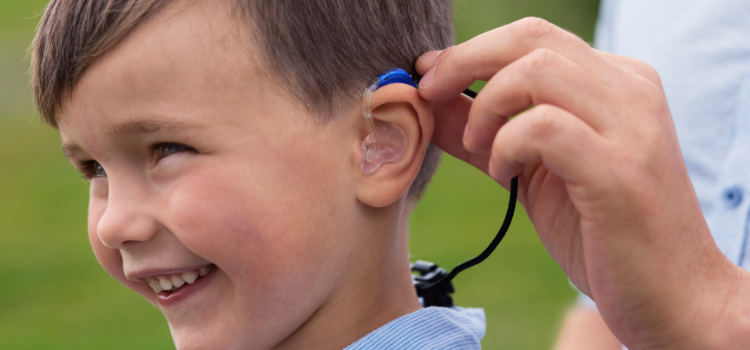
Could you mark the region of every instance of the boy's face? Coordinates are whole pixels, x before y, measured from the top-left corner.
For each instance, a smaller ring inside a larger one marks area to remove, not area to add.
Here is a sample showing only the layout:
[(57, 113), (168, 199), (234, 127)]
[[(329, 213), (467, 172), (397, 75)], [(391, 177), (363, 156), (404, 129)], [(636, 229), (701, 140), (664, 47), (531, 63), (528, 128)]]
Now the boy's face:
[[(88, 234), (98, 260), (109, 273), (159, 307), (168, 320), (175, 341), (179, 348), (267, 348), (286, 338), (329, 299), (342, 282), (349, 261), (357, 261), (352, 248), (361, 237), (354, 222), (363, 209), (352, 193), (358, 165), (361, 120), (346, 118), (322, 126), (278, 90), (259, 65), (248, 64), (247, 48), (225, 15), (207, 6), (196, 5), (162, 13), (139, 28), (85, 71), (59, 116), (60, 130), (67, 156), (91, 177)], [(202, 268), (209, 273), (174, 291), (154, 292), (148, 281), (158, 289), (176, 276), (175, 284), (188, 279)]]

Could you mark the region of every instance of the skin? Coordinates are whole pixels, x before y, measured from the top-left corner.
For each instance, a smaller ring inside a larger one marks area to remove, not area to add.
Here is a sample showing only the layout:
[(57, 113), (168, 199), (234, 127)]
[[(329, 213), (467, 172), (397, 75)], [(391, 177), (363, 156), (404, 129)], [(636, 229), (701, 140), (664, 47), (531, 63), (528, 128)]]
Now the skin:
[[(657, 72), (643, 62), (594, 50), (579, 38), (543, 20), (528, 18), (486, 33), (456, 47), (423, 55), (416, 65), (422, 76), (419, 93), (436, 107), (434, 143), (442, 149), (476, 167), (507, 188), (511, 177), (519, 175), (519, 201), (525, 208), (547, 250), (579, 289), (595, 300), (604, 321), (615, 336), (631, 349), (750, 349), (750, 273), (734, 265), (718, 250), (705, 223), (682, 157), (669, 108)], [(473, 104), (458, 94), (476, 80), (489, 81)]]
[[(163, 311), (178, 349), (341, 349), (388, 322), (420, 308), (410, 278), (406, 231), (411, 202), (405, 195), (418, 172), (433, 131), (433, 113), (416, 89), (397, 83), (378, 90), (370, 103), (377, 120), (394, 123), (406, 132), (409, 143), (402, 159), (383, 165), (373, 176), (360, 173), (360, 143), (367, 134), (359, 100), (325, 125), (306, 112), (283, 86), (276, 85), (260, 61), (251, 59), (253, 48), (219, 6), (201, 4), (171, 7), (137, 28), (86, 70), (58, 114), (63, 146), (69, 159), (91, 179), (88, 234), (97, 259), (107, 272)], [(164, 306), (142, 278), (157, 271), (175, 270), (214, 264), (217, 272), (206, 286), (175, 305)], [(100, 164), (107, 176), (94, 176), (93, 168)]]
[(583, 307), (575, 307), (569, 311), (566, 317), (556, 343), (553, 349), (556, 350), (622, 350), (622, 345), (616, 337), (611, 332), (597, 310)]

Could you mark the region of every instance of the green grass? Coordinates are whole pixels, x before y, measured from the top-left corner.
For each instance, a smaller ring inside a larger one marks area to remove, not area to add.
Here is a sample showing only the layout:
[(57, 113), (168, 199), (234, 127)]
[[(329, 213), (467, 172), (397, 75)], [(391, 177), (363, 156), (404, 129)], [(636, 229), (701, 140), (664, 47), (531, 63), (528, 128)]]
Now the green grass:
[[(58, 134), (42, 124), (34, 114), (28, 90), (26, 51), (45, 1), (23, 0), (3, 0), (0, 4), (0, 349), (163, 349), (173, 347), (166, 323), (160, 313), (137, 295), (120, 285), (100, 268), (91, 251), (85, 232), (87, 196), (87, 186), (61, 156)], [(465, 272), (454, 281), (457, 291), (454, 298), (458, 304), (486, 308), (489, 330), (483, 343), (485, 349), (548, 349), (552, 343), (563, 313), (575, 296), (562, 272), (545, 252), (523, 210), (519, 209), (509, 233), (494, 255), (483, 264)], [(491, 239), (502, 221), (508, 194), (483, 174), (447, 156), (429, 191), (413, 215), (410, 240), (413, 258), (434, 261), (448, 269), (480, 252)], [(544, 17), (590, 41), (597, 8), (597, 0), (458, 0), (456, 4), (456, 29), (459, 42), (493, 28), (530, 15)]]

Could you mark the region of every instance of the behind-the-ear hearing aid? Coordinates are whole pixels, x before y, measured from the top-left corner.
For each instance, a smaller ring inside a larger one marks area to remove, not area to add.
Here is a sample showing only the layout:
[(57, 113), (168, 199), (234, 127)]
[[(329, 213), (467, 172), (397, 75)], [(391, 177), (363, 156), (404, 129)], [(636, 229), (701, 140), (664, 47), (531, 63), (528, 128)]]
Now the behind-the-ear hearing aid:
[(408, 145), (408, 139), (404, 130), (392, 123), (386, 122), (379, 122), (376, 124), (372, 116), (372, 111), (370, 104), (372, 96), (376, 90), (384, 86), (396, 83), (401, 83), (409, 85), (417, 89), (417, 87), (410, 75), (402, 69), (394, 69), (380, 76), (372, 82), (364, 92), (362, 105), (363, 115), (366, 121), (368, 130), (368, 136), (362, 141), (361, 146), (362, 153), (361, 170), (365, 175), (371, 175), (384, 164), (392, 162), (397, 162), (404, 154)]
[[(415, 81), (405, 70), (396, 68), (378, 77), (365, 91), (363, 99), (363, 115), (366, 120), (369, 134), (362, 142), (362, 172), (367, 175), (374, 173), (379, 167), (386, 163), (398, 161), (403, 155), (406, 149), (408, 140), (404, 131), (393, 123), (381, 123), (375, 124), (370, 106), (370, 100), (373, 94), (378, 88), (395, 83), (403, 83), (417, 88)], [(425, 307), (434, 306), (441, 306), (448, 307), (452, 306), (452, 298), (448, 295), (454, 292), (452, 281), (459, 273), (482, 262), (489, 257), (507, 233), (514, 214), (518, 187), (518, 176), (511, 180), (510, 196), (507, 211), (501, 227), (495, 237), (486, 249), (479, 255), (458, 265), (448, 273), (433, 263), (418, 261), (411, 265), (412, 271), (420, 274), (411, 276), (417, 293)], [(463, 93), (472, 99), (476, 98), (477, 93), (467, 88)]]

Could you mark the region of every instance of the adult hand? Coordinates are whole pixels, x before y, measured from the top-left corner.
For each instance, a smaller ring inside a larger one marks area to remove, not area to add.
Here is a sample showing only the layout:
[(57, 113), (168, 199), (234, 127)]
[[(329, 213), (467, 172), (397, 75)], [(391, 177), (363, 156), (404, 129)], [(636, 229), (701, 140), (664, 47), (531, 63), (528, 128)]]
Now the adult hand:
[[(644, 62), (595, 50), (579, 38), (543, 20), (531, 17), (483, 34), (463, 44), (438, 52), (428, 52), (418, 60), (417, 70), (422, 76), (419, 93), (434, 106), (436, 122), (433, 142), (448, 153), (475, 166), (507, 188), (510, 178), (519, 175), (519, 201), (525, 208), (547, 250), (579, 289), (596, 301), (604, 320), (616, 336), (631, 349), (673, 348), (678, 349), (750, 349), (750, 276), (733, 264), (718, 250), (706, 225), (686, 169), (667, 102), (657, 72)], [(478, 80), (489, 81), (473, 102), (459, 93)]]

